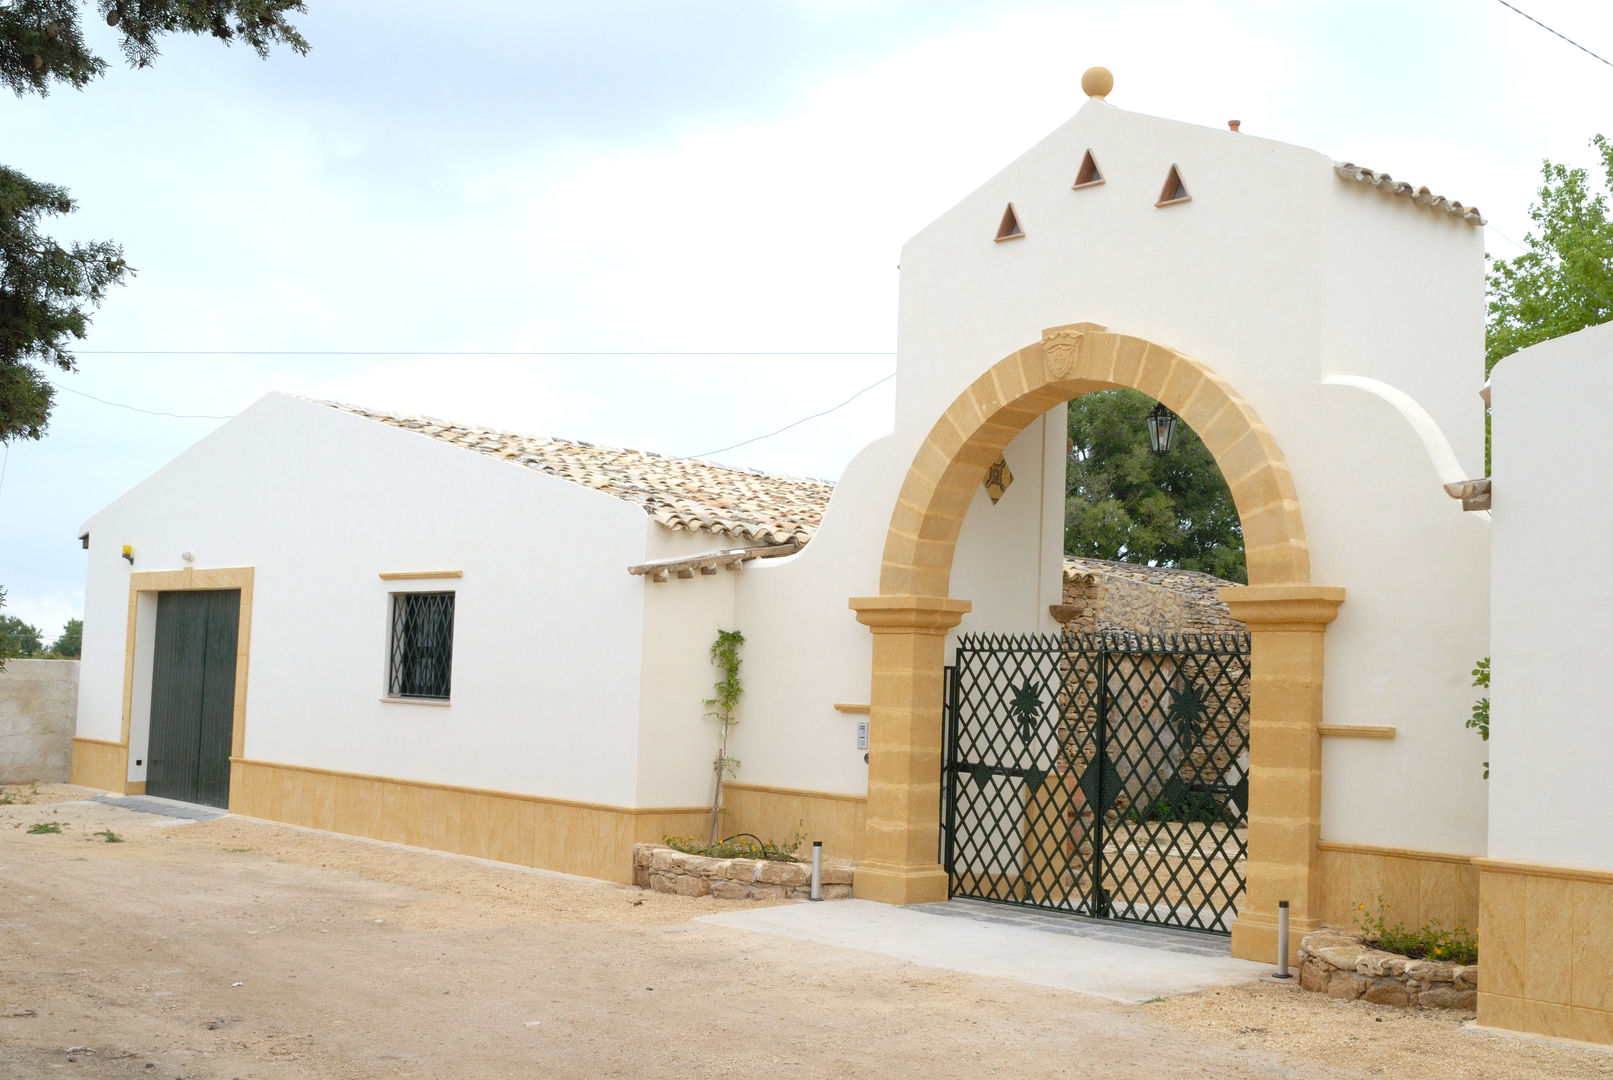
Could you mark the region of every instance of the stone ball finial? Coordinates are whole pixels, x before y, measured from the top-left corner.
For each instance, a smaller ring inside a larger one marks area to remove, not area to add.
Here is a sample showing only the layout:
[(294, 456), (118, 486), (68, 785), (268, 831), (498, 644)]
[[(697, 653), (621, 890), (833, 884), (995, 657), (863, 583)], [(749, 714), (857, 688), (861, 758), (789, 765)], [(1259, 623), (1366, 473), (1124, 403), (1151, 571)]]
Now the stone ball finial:
[(1113, 89), (1114, 79), (1112, 74), (1106, 67), (1096, 66), (1088, 69), (1082, 76), (1081, 84), (1082, 90), (1090, 97), (1104, 100)]

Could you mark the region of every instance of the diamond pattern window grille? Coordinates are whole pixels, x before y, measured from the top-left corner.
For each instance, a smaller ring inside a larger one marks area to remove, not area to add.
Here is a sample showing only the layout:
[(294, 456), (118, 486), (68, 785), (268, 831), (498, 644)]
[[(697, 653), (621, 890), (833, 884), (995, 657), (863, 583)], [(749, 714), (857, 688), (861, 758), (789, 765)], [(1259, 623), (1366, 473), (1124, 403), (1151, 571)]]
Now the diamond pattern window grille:
[(401, 593), (393, 595), (388, 693), (392, 696), (448, 699), (450, 695), (455, 594), (451, 592)]
[(1227, 933), (1243, 896), (1247, 838), (1249, 643), (1247, 634), (1164, 637), (1109, 633), (1094, 635), (968, 635), (961, 640), (948, 684), (942, 851), (954, 895), (1064, 910), (1087, 915)]

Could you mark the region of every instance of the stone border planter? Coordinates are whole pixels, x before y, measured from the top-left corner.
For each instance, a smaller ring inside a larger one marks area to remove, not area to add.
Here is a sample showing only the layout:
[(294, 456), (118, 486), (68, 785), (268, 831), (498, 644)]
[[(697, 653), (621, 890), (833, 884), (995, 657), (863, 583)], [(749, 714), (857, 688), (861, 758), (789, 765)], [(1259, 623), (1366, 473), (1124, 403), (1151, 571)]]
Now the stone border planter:
[(1432, 1007), (1474, 1011), (1476, 1002), (1479, 966), (1442, 961), (1413, 959), (1368, 946), (1361, 933), (1328, 929), (1305, 935), (1300, 945), (1300, 984), (1303, 989), (1325, 993), (1330, 997), (1403, 1007)]
[[(634, 879), (637, 886), (659, 892), (690, 896), (710, 895), (720, 899), (748, 899), (763, 900), (806, 899), (810, 897), (810, 864), (743, 859), (722, 859), (691, 855), (660, 844), (640, 843), (634, 845)], [(854, 867), (851, 861), (823, 859), (821, 894), (825, 900), (850, 898)]]

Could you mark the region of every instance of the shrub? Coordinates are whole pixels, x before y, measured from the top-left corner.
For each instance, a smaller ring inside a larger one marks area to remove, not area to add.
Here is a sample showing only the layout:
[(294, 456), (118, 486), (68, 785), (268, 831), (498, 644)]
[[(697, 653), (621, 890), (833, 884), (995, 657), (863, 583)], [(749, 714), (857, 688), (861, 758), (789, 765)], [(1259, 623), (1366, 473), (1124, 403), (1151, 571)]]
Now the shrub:
[(788, 842), (767, 842), (748, 834), (737, 835), (714, 843), (709, 843), (690, 837), (665, 836), (662, 843), (681, 852), (700, 856), (716, 858), (740, 858), (787, 862), (800, 862), (796, 854), (804, 839), (804, 835), (798, 833)]
[(27, 833), (32, 835), (49, 834), (57, 834), (61, 833), (61, 824), (54, 822), (41, 822), (33, 825), (27, 829)]
[(1368, 943), (1383, 950), (1416, 959), (1447, 961), (1463, 964), (1475, 964), (1478, 959), (1478, 941), (1474, 934), (1459, 924), (1451, 930), (1445, 930), (1439, 920), (1433, 920), (1416, 929), (1408, 929), (1400, 920), (1389, 926), (1386, 922), (1386, 906), (1383, 896), (1378, 896), (1376, 914), (1369, 914), (1365, 904), (1357, 904), (1357, 922)]

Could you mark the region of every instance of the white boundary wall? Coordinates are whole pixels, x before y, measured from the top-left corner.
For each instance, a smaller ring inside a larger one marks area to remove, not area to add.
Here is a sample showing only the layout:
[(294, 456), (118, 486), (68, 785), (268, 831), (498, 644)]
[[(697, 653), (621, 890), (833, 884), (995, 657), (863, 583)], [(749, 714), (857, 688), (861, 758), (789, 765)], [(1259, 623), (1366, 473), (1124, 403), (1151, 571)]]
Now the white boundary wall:
[[(1310, 544), (1313, 583), (1345, 587), (1348, 596), (1327, 636), (1325, 719), (1333, 724), (1394, 726), (1394, 740), (1328, 740), (1324, 745), (1324, 839), (1477, 855), (1486, 849), (1482, 749), (1464, 730), (1471, 663), (1487, 652), (1489, 515), (1466, 513), (1440, 489), (1451, 471), (1482, 476), (1483, 232), (1455, 218), (1340, 178), (1323, 154), (1267, 140), (1130, 113), (1096, 101), (909, 242), (902, 253), (899, 369), (894, 432), (859, 455), (843, 477), (823, 526), (808, 550), (743, 582), (737, 620), (760, 645), (751, 655), (752, 708), (799, 718), (795, 743), (743, 747), (748, 781), (844, 791), (866, 788), (844, 726), (828, 711), (833, 700), (867, 701), (868, 633), (852, 624), (845, 598), (877, 593), (880, 552), (898, 487), (929, 428), (972, 379), (1052, 326), (1088, 320), (1180, 350), (1224, 376), (1269, 426), (1293, 471)], [(1016, 485), (997, 506), (977, 495), (960, 537), (950, 593), (976, 605), (957, 631), (1051, 629), (1045, 609), (1056, 594), (1062, 515), (1062, 425), (1056, 418), (1021, 435), (1007, 450)], [(1160, 209), (1154, 205), (1171, 164), (1177, 165), (1193, 201)], [(1083, 153), (1090, 147), (1107, 182), (1100, 187), (1070, 190)], [(1025, 238), (993, 243), (1004, 206), (1012, 201)]]
[(1607, 466), (1613, 455), (1613, 431), (1596, 411), (1613, 396), (1613, 323), (1533, 346), (1501, 361), (1492, 372), (1494, 549), (1493, 570), (1489, 857), (1502, 860), (1613, 870), (1613, 848), (1606, 831), (1608, 766), (1613, 760), (1613, 726), (1607, 721), (1607, 649), (1613, 638), (1613, 576), (1602, 563), (1613, 539), (1613, 500), (1608, 499)]
[[(129, 574), (118, 548), (134, 544), (137, 570), (177, 570), (187, 550), (200, 566), (256, 567), (246, 753), (256, 759), (624, 805), (698, 805), (709, 798), (716, 730), (702, 706), (715, 675), (705, 655), (717, 628), (743, 630), (745, 697), (733, 747), (747, 783), (861, 795), (868, 774), (842, 702), (868, 701), (871, 642), (846, 600), (878, 593), (880, 555), (899, 486), (930, 426), (975, 377), (1052, 326), (1088, 320), (1180, 350), (1224, 376), (1269, 426), (1294, 475), (1311, 549), (1313, 582), (1348, 590), (1327, 642), (1326, 721), (1395, 727), (1394, 740), (1328, 740), (1324, 747), (1324, 839), (1477, 855), (1486, 849), (1482, 748), (1461, 726), (1472, 699), (1467, 672), (1488, 647), (1489, 521), (1444, 496), (1441, 481), (1482, 474), (1482, 233), (1462, 221), (1340, 178), (1323, 155), (1264, 139), (1128, 113), (1094, 101), (903, 248), (897, 399), (893, 430), (851, 461), (813, 543), (793, 558), (752, 562), (743, 571), (656, 584), (626, 574), (629, 564), (734, 545), (719, 537), (665, 532), (630, 503), (416, 434), (278, 394), (267, 397), (92, 519), (80, 735), (118, 738)], [(958, 630), (1053, 630), (1046, 608), (1060, 599), (1064, 434), (1062, 407), (1024, 431), (1005, 451), (1016, 482), (998, 505), (977, 493), (960, 537), (950, 593), (975, 605)], [(383, 705), (387, 592), (380, 570), (458, 569), (453, 705)], [(1154, 207), (1172, 163), (1193, 195), (1189, 204)], [(142, 682), (138, 669), (130, 780), (143, 778)], [(1085, 150), (1093, 150), (1107, 183), (1070, 190)], [(991, 239), (1010, 200), (1027, 235), (1000, 245)]]

